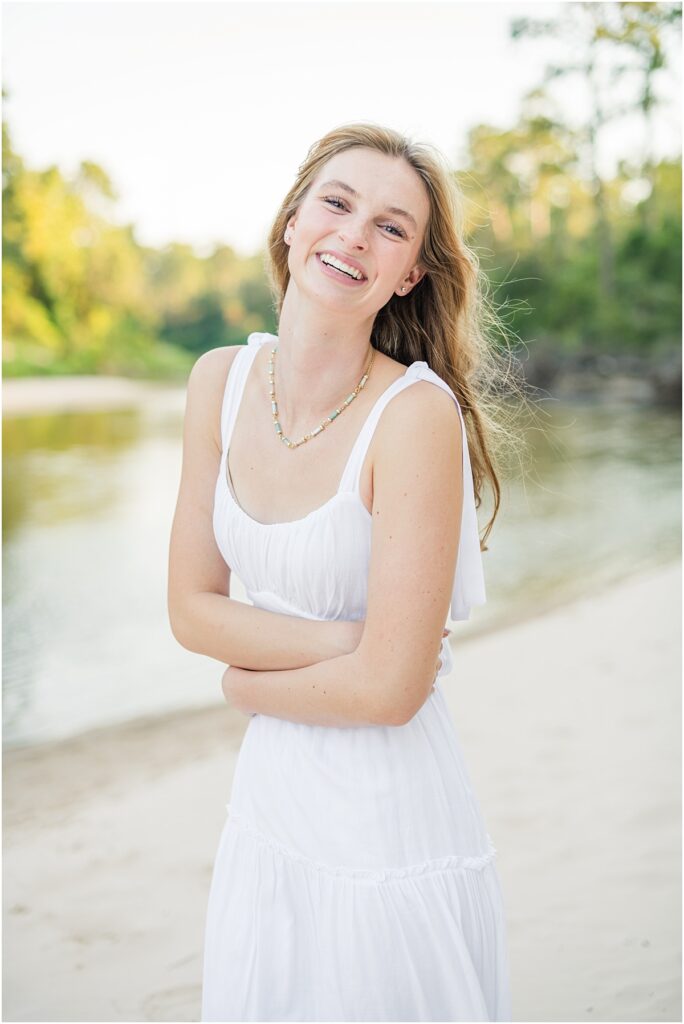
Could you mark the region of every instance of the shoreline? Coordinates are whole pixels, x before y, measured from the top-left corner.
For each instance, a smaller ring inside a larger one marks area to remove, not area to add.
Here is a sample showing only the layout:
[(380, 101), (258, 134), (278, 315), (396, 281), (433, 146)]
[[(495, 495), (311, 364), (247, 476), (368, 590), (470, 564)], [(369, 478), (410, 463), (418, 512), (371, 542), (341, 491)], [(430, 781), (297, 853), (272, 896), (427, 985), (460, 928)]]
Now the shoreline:
[[(680, 1020), (681, 860), (680, 693), (681, 562), (635, 575), (529, 619), (453, 645), (454, 671), (440, 681), (487, 826), (494, 841), (507, 916), (515, 1020)], [(4, 1018), (15, 1020), (198, 1020), (204, 920), (213, 863), (237, 756), (248, 720), (221, 703), (217, 707), (177, 711), (94, 730), (66, 740), (9, 750), (4, 754), (5, 926)]]
[[(36, 375), (21, 377), (2, 377), (3, 416), (39, 415), (44, 412), (89, 410), (96, 408), (120, 408), (141, 403), (150, 389), (186, 391), (187, 374), (167, 377), (135, 377), (101, 374)], [(670, 363), (660, 369), (646, 360), (645, 367), (648, 372), (638, 372), (628, 361), (630, 372), (618, 373), (616, 357), (595, 357), (601, 369), (590, 372), (570, 365), (547, 380), (548, 375), (545, 370), (539, 380), (534, 372), (527, 382), (531, 388), (547, 392), (553, 383), (553, 395), (562, 401), (583, 401), (588, 399), (603, 404), (665, 405), (676, 409), (681, 407), (681, 368), (673, 370)]]
[[(79, 749), (85, 758), (91, 748), (120, 742), (135, 745), (135, 737), (147, 730), (163, 731), (170, 727), (186, 729), (191, 736), (208, 725), (213, 717), (222, 713), (227, 718), (226, 729), (230, 734), (236, 727), (235, 718), (223, 704), (191, 706), (163, 710), (112, 723), (103, 723), (70, 735), (45, 740), (14, 743), (5, 741), (3, 745), (3, 758), (16, 758), (17, 762), (31, 759), (33, 752), (37, 759), (43, 751), (46, 757), (63, 751), (67, 756), (79, 757)], [(586, 599), (587, 595), (569, 589), (545, 599), (543, 606), (529, 604), (518, 608), (511, 606), (510, 610), (481, 625), (474, 621), (471, 628), (459, 636), (455, 645), (453, 632), (450, 639), (453, 657), (463, 647), (533, 621), (540, 621)], [(680, 564), (679, 560), (669, 559), (631, 571), (625, 570), (602, 582), (591, 597), (600, 596), (626, 583), (648, 579), (655, 574)]]
[(121, 408), (140, 405), (146, 401), (152, 391), (173, 393), (184, 392), (186, 385), (184, 381), (163, 380), (156, 378), (132, 378), (120, 376), (90, 375), (45, 376), (4, 378), (2, 384), (2, 417), (11, 417), (39, 415), (44, 413), (90, 411)]

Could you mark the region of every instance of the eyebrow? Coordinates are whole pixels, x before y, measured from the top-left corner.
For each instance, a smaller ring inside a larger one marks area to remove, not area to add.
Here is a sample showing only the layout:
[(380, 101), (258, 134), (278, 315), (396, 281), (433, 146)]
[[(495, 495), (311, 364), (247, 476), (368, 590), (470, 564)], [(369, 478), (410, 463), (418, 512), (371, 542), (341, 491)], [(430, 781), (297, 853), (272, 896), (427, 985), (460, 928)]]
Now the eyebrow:
[[(360, 198), (359, 193), (351, 186), (339, 180), (335, 179), (326, 182), (318, 187), (322, 189), (330, 186), (338, 188), (345, 191), (355, 198)], [(415, 219), (409, 212), (397, 207), (388, 206), (385, 211), (394, 215), (405, 218), (412, 223), (413, 227), (417, 230), (417, 223)]]

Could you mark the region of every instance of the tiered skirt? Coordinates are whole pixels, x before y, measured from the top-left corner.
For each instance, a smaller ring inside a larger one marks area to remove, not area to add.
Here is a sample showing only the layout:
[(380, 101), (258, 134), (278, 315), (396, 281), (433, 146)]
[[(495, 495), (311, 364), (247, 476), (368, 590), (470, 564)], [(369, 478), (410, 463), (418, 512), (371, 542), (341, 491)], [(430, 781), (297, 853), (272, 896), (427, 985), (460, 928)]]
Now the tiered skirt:
[(505, 913), (495, 861), (496, 851), (481, 819), (442, 694), (438, 690), (415, 719), (402, 728), (322, 729), (262, 716), (252, 719), (242, 746), (214, 866), (206, 918), (202, 1004), (202, 1021), (510, 1021), (511, 1017)]

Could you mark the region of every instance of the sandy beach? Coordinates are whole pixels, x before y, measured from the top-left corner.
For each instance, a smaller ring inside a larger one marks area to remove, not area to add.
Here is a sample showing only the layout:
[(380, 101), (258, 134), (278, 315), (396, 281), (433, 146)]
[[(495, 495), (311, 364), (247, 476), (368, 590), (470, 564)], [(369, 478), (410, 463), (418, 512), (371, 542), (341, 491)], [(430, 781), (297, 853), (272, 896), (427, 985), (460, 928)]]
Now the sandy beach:
[(2, 379), (2, 408), (3, 416), (33, 415), (43, 413), (93, 411), (130, 407), (144, 404), (153, 391), (163, 397), (167, 393), (174, 395), (182, 389), (184, 385), (179, 384), (175, 387), (163, 381), (137, 379), (119, 376), (93, 375), (58, 375), (41, 377), (37, 376)]
[[(453, 672), (442, 683), (497, 856), (508, 922), (515, 1021), (681, 1021), (681, 637), (681, 564), (656, 569), (527, 621), (460, 643), (455, 629)], [(3, 1019), (15, 1021), (199, 1020), (204, 916), (216, 843), (224, 821), (234, 765), (247, 720), (228, 709), (217, 697), (216, 707), (130, 723), (48, 746), (4, 753), (4, 930)]]

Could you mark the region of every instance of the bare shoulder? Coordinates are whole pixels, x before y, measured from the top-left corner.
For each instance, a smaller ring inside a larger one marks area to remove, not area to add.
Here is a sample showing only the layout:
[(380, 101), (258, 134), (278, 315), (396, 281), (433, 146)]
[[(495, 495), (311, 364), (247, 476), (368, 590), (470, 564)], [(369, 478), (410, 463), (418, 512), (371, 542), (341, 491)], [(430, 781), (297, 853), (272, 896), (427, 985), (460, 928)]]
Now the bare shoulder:
[[(401, 390), (388, 404), (382, 415), (378, 424), (377, 432), (385, 433), (394, 429), (403, 421), (413, 422), (417, 416), (426, 415), (434, 421), (442, 421), (449, 430), (450, 424), (460, 426), (460, 417), (452, 396), (440, 386), (429, 380), (415, 380), (411, 385)], [(376, 359), (378, 356), (389, 380), (399, 380), (407, 370), (407, 366), (385, 353), (376, 351)]]
[(187, 384), (187, 402), (195, 408), (202, 411), (207, 418), (208, 425), (215, 438), (219, 451), (221, 447), (220, 432), (220, 412), (229, 371), (238, 352), (244, 346), (235, 345), (218, 347), (207, 351), (197, 358), (190, 372)]
[(193, 382), (196, 388), (218, 388), (221, 384), (225, 385), (227, 374), (238, 351), (245, 346), (239, 345), (223, 346), (208, 350), (198, 357), (191, 370), (188, 383)]
[(379, 459), (391, 461), (402, 457), (408, 447), (413, 452), (420, 452), (434, 456), (438, 450), (443, 450), (446, 457), (461, 453), (462, 435), (460, 416), (453, 397), (439, 385), (427, 380), (417, 380), (400, 391), (389, 401), (378, 422), (375, 442), (374, 469)]

